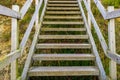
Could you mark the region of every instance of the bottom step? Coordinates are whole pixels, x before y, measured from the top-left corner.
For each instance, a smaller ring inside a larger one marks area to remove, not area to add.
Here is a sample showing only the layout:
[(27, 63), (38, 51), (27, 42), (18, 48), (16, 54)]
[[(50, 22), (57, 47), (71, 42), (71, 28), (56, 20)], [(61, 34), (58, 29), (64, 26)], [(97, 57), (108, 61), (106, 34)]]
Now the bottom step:
[(92, 75), (97, 76), (99, 75), (99, 71), (97, 67), (93, 66), (81, 66), (83, 67), (79, 66), (75, 67), (77, 66), (72, 66), (70, 67), (34, 67), (30, 68), (30, 69), (28, 73), (29, 76), (94, 76)]

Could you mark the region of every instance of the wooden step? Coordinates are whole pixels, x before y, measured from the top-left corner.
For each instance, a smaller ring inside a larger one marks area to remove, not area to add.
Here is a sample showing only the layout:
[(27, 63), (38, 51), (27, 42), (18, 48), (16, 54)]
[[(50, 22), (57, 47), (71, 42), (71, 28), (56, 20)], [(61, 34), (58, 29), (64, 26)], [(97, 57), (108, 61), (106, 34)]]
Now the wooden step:
[(59, 19), (57, 20), (62, 19), (82, 19), (82, 17), (80, 16), (45, 16), (44, 19)]
[(47, 25), (51, 25), (49, 24), (54, 25), (83, 25), (85, 23), (81, 21), (82, 22), (75, 21), (77, 22), (69, 21), (44, 21), (43, 24)]
[(41, 28), (41, 31), (81, 31), (85, 32), (87, 30), (84, 28)]
[(80, 11), (46, 11), (46, 14), (52, 14), (55, 15), (53, 14), (62, 15), (76, 15), (81, 14)]
[(79, 5), (77, 4), (47, 4), (47, 6), (52, 7), (77, 7)]
[(91, 48), (91, 44), (77, 44), (79, 43), (75, 44), (65, 44), (67, 43), (64, 44), (60, 43), (62, 44), (58, 43), (59, 44), (52, 43), (54, 44), (48, 43), (41, 44), (43, 43), (39, 44), (37, 44), (36, 47), (38, 49), (90, 49)]
[(83, 67), (79, 66), (74, 66), (68, 67), (70, 66), (66, 67), (68, 66), (64, 67), (57, 67), (53, 66), (55, 67), (34, 67), (30, 68), (30, 70), (28, 72), (28, 76), (92, 76), (90, 75), (94, 76), (92, 75), (97, 76), (99, 75), (99, 71), (98, 68), (97, 68), (93, 66), (81, 66)]
[(78, 11), (81, 10), (77, 7), (47, 7), (47, 10), (57, 10), (55, 11), (64, 10), (74, 11)]
[(88, 35), (41, 35), (40, 34), (39, 39), (88, 39)]
[(40, 60), (44, 61), (42, 60), (47, 61), (49, 60), (50, 61), (53, 60), (51, 61), (56, 60), (67, 60), (71, 61), (76, 60), (95, 60), (95, 56), (92, 54), (82, 54), (78, 53), (80, 54), (76, 53), (78, 54), (34, 54), (33, 59), (34, 60), (39, 60), (42, 61)]
[(78, 2), (76, 1), (48, 1), (48, 3), (55, 3), (53, 4), (59, 3), (70, 4), (74, 4)]

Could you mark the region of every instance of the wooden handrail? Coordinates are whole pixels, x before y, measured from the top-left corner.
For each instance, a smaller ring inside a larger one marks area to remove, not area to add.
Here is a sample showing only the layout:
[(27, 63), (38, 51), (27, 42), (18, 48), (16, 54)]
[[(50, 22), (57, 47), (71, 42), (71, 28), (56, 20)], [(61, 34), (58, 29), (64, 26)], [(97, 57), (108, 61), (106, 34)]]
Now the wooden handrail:
[(94, 17), (90, 8), (89, 8), (86, 0), (83, 0), (84, 3), (87, 10), (90, 15), (91, 20), (93, 25), (94, 25), (95, 30), (97, 34), (102, 47), (104, 52), (107, 57), (113, 60), (119, 64), (120, 64), (120, 54), (119, 56), (116, 52), (115, 54), (110, 54), (113, 52), (109, 51), (109, 49), (105, 40), (103, 36), (97, 23)]
[(106, 80), (107, 79), (105, 71), (102, 65), (102, 64), (98, 51), (93, 38), (92, 34), (90, 30), (90, 26), (88, 25), (86, 17), (82, 6), (81, 2), (79, 2), (79, 0), (78, 1), (79, 7), (82, 13), (81, 13), (83, 17), (84, 23), (85, 21), (85, 26), (87, 30), (89, 37), (91, 45), (92, 43), (93, 52), (96, 57), (96, 63), (100, 71), (101, 80)]
[(21, 42), (20, 45), (21, 53), (23, 53), (23, 51), (27, 42), (30, 35), (30, 34), (35, 22), (37, 14), (38, 14), (39, 10), (42, 5), (43, 0), (40, 0), (40, 1), (36, 10), (33, 15), (29, 25), (28, 26), (28, 27)]
[[(1, 70), (7, 66), (8, 65), (19, 57), (20, 57), (23, 52), (24, 49), (28, 39), (30, 35), (32, 29), (34, 25), (36, 18), (37, 15), (39, 11), (41, 6), (42, 6), (43, 0), (40, 0), (39, 4), (38, 5), (36, 10), (33, 15), (29, 25), (27, 29), (21, 42), (18, 50), (15, 51), (10, 53), (11, 54), (6, 55), (5, 57), (0, 60), (0, 70)], [(12, 15), (11, 17), (13, 17)], [(28, 1), (29, 1), (30, 0), (28, 0)], [(27, 11), (27, 10), (26, 9), (26, 11)], [(17, 13), (17, 12), (16, 11), (16, 13)]]
[(20, 11), (21, 15), (21, 18), (23, 18), (27, 12), (33, 1), (34, 0), (27, 0), (24, 5), (21, 9)]
[(111, 12), (107, 12), (107, 11), (101, 3), (100, 0), (94, 0), (94, 2), (102, 15), (105, 20), (110, 19), (116, 18), (120, 17), (120, 9), (118, 10), (113, 11)]
[(14, 18), (21, 19), (21, 14), (20, 13), (13, 10), (9, 8), (5, 7), (1, 5), (0, 6), (0, 14), (3, 15), (8, 16)]

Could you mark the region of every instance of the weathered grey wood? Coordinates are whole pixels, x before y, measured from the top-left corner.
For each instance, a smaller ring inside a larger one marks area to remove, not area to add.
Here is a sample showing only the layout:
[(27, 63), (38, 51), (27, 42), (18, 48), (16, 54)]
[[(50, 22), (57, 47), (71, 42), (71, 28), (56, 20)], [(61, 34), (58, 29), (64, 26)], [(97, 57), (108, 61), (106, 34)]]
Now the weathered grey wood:
[(25, 63), (21, 77), (21, 80), (26, 80), (28, 70), (31, 63), (31, 61), (35, 48), (36, 42), (37, 44), (38, 37), (40, 30), (39, 29), (41, 28), (41, 24), (37, 25), (39, 26), (36, 26), (37, 29), (34, 36), (30, 49)]
[(39, 39), (88, 39), (88, 35), (41, 35), (40, 34)]
[(82, 22), (78, 21), (75, 22), (71, 21), (44, 21), (43, 24), (47, 25), (47, 24), (60, 25), (58, 24), (63, 25), (83, 25), (85, 23), (81, 21)]
[(109, 12), (107, 12), (106, 20), (107, 19), (112, 19), (120, 17), (120, 9), (117, 10)]
[(98, 76), (99, 75), (99, 71), (96, 67), (92, 66), (87, 67), (85, 66), (79, 67), (81, 66), (77, 67), (79, 66), (75, 67), (77, 66), (73, 66), (69, 67), (32, 67), (28, 73), (29, 76), (83, 76), (87, 75), (85, 76), (90, 75), (97, 75)]
[[(94, 2), (101, 13), (104, 19), (106, 19), (107, 12), (106, 11), (104, 7), (101, 3), (100, 0), (94, 0)], [(85, 0), (85, 1), (86, 1), (87, 0)], [(87, 7), (88, 7), (88, 6), (87, 5)]]
[[(48, 3), (45, 3), (45, 5), (42, 11), (42, 16), (41, 14), (40, 21), (41, 21), (39, 25), (37, 27), (36, 33), (35, 33), (31, 47), (28, 54), (27, 60), (26, 60), (24, 68), (22, 74), (21, 79), (24, 80), (26, 79), (27, 74), (29, 67), (31, 63), (31, 61), (35, 48), (35, 46), (37, 42), (39, 33), (40, 33), (40, 29), (42, 25), (41, 23), (43, 19), (43, 17), (45, 13), (46, 5)], [(48, 0), (44, 1), (46, 2)], [(41, 1), (42, 0), (40, 0), (40, 1)]]
[(95, 30), (98, 36), (100, 42), (105, 53), (107, 56), (107, 52), (108, 48), (105, 40), (103, 36), (97, 23), (92, 13), (92, 12), (88, 6), (87, 2), (85, 1), (87, 0), (83, 0), (84, 3), (88, 12), (90, 15), (91, 20), (93, 25), (94, 25)]
[[(116, 52), (116, 47), (115, 43), (116, 45), (115, 40), (115, 21), (116, 20), (112, 19), (110, 20), (108, 26), (109, 24), (108, 29), (108, 37), (109, 47), (110, 51), (114, 52), (115, 54)], [(109, 70), (111, 79), (113, 80), (117, 80), (117, 71), (116, 62), (115, 62), (112, 60), (111, 59), (109, 66)], [(108, 12), (114, 11), (114, 7), (110, 6), (108, 8)]]
[(67, 10), (74, 11), (72, 10), (77, 11), (80, 9), (76, 7), (47, 7), (47, 10), (57, 10), (55, 11), (63, 10)]
[(43, 31), (78, 31), (85, 32), (86, 30), (86, 28), (44, 28), (44, 27), (40, 29)]
[(0, 14), (3, 15), (7, 16), (18, 19), (21, 19), (21, 17), (20, 13), (8, 8), (1, 5), (0, 6)]
[(63, 15), (63, 14), (66, 15), (64, 14), (70, 15), (74, 15), (81, 14), (80, 11), (46, 11), (46, 14), (52, 14)]
[(44, 19), (59, 19), (57, 20), (62, 19), (79, 19), (79, 20), (83, 18), (80, 16), (45, 16)]
[(57, 6), (62, 7), (77, 7), (79, 5), (75, 4), (47, 4), (47, 6), (52, 7), (59, 7)]
[(70, 3), (74, 4), (78, 2), (76, 1), (48, 1), (48, 3), (56, 3), (54, 4), (59, 3), (70, 4), (68, 3), (72, 4)]
[[(91, 21), (89, 13), (87, 13), (88, 17), (88, 24), (91, 30)], [(88, 8), (89, 6), (91, 10), (91, 0), (87, 0), (88, 6)]]
[(88, 5), (86, 1), (87, 0), (83, 0), (88, 12), (89, 12), (91, 19), (92, 22), (94, 26), (95, 30), (97, 34), (102, 47), (104, 52), (107, 57), (115, 61), (116, 61), (119, 65), (120, 61), (119, 59), (117, 61), (117, 57), (118, 58), (120, 58), (120, 56), (118, 56), (115, 58), (114, 56), (117, 56), (115, 55), (112, 57), (113, 56), (108, 56), (112, 54), (108, 54), (108, 49), (109, 49), (104, 38), (102, 34), (96, 21), (89, 7), (87, 7)]
[[(12, 18), (12, 23), (11, 27), (12, 25), (11, 32), (11, 50), (12, 52), (18, 49), (19, 43), (19, 35), (18, 37), (19, 33), (18, 34), (19, 31), (17, 23), (17, 19)], [(17, 60), (14, 60), (11, 64), (11, 80), (16, 80), (17, 78)], [(19, 6), (15, 5), (13, 5), (12, 8), (14, 10), (17, 12), (19, 12)]]
[(38, 5), (37, 9), (34, 13), (29, 25), (28, 26), (28, 27), (21, 42), (20, 45), (21, 50), (21, 54), (22, 54), (28, 39), (30, 35), (30, 34), (35, 22), (37, 14), (38, 14), (39, 10), (42, 5), (43, 0), (41, 0)]
[(64, 49), (68, 48), (72, 49), (70, 48), (74, 49), (72, 48), (77, 49), (90, 49), (91, 47), (91, 45), (89, 44), (58, 44), (60, 43), (56, 44), (44, 43), (45, 44), (40, 43), (42, 44), (37, 44), (36, 47), (38, 49)]
[(88, 24), (87, 25), (87, 20), (85, 15), (83, 9), (81, 2), (78, 0), (79, 7), (82, 13), (83, 19), (85, 23), (85, 26), (87, 30), (87, 32), (89, 36), (90, 41), (92, 46), (93, 52), (96, 58), (96, 63), (100, 71), (101, 80), (107, 80), (107, 77), (104, 69), (99, 55), (98, 51), (96, 46), (91, 32)]
[(5, 56), (1, 59), (0, 60), (0, 70), (1, 70), (7, 66), (19, 57), (22, 56), (20, 54), (20, 50), (15, 50), (17, 51), (12, 52), (9, 54)]
[(21, 15), (21, 18), (23, 18), (27, 12), (33, 1), (34, 0), (27, 0), (24, 5), (21, 9), (20, 11)]
[[(38, 26), (39, 18), (39, 11), (37, 17), (36, 15), (35, 27), (36, 29), (37, 24)], [(35, 0), (35, 6), (36, 4), (35, 8), (37, 11), (37, 5), (38, 7), (39, 0)]]
[(75, 60), (75, 61), (79, 60), (77, 61), (82, 60), (95, 60), (95, 56), (92, 54), (82, 54), (78, 53), (74, 54), (63, 54), (59, 53), (61, 54), (35, 54), (34, 53), (33, 60), (38, 60), (42, 61), (40, 60), (44, 61), (42, 60), (46, 61), (50, 60), (48, 61), (59, 60), (67, 60), (72, 61)]

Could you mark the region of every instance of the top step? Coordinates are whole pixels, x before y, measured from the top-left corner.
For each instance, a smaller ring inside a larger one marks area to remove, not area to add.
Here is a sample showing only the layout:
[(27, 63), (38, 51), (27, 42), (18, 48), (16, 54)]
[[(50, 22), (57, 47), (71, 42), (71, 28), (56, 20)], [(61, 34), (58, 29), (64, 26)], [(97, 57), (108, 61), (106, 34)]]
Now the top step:
[(70, 4), (74, 4), (78, 2), (76, 1), (48, 1), (48, 3), (55, 3), (53, 4), (59, 3)]

